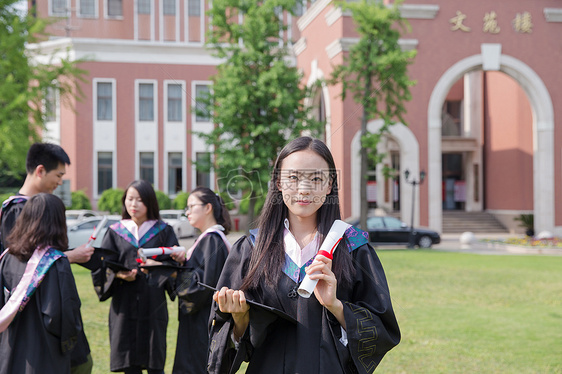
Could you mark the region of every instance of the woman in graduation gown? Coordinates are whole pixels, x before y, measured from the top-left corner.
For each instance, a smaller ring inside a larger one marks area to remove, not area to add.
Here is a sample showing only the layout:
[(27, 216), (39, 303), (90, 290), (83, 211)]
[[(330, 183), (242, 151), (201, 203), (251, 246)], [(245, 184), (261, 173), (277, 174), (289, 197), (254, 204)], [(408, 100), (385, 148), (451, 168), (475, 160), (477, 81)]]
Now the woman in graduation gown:
[[(387, 352), (399, 342), (400, 335), (383, 269), (374, 249), (369, 245), (366, 233), (352, 227), (348, 229), (334, 252), (333, 259), (316, 253), (334, 221), (340, 217), (336, 169), (331, 153), (322, 141), (302, 136), (288, 144), (280, 153), (275, 164), (266, 200), (258, 225), (259, 231), (234, 243), (218, 283), (219, 292), (214, 294), (215, 303), (211, 317), (211, 330), (208, 366), (209, 373), (236, 373), (242, 361), (249, 361), (246, 373), (290, 374), (303, 373), (372, 373)], [(319, 281), (311, 298), (298, 297), (297, 289), (306, 274)], [(250, 304), (246, 300), (258, 302), (283, 312), (287, 318), (263, 308)]]
[(39, 193), (28, 200), (19, 216), (9, 237), (10, 247), (2, 254), (0, 262), (0, 330), (0, 373), (18, 373), (65, 374), (71, 372), (71, 353), (75, 347), (82, 330), (82, 321), (80, 313), (80, 301), (69, 261), (62, 252), (69, 246), (66, 231), (65, 206), (59, 198), (51, 194)]
[(206, 374), (208, 338), (208, 321), (211, 308), (213, 291), (201, 286), (198, 282), (215, 287), (227, 257), (230, 244), (226, 238), (231, 226), (230, 217), (225, 205), (221, 198), (207, 187), (198, 187), (192, 191), (188, 198), (186, 211), (190, 224), (202, 232), (192, 247), (178, 256), (172, 255), (179, 263), (185, 263), (176, 280), (176, 289), (179, 301), (179, 323), (175, 358), (173, 370), (173, 374)]
[[(111, 297), (111, 303), (109, 315), (110, 355), (110, 370), (114, 372), (139, 373), (146, 369), (150, 374), (163, 373), (166, 356), (166, 334), (168, 318), (166, 291), (173, 297), (173, 282), (158, 282), (138, 270), (138, 248), (170, 247), (178, 244), (173, 228), (160, 220), (159, 209), (155, 193), (150, 183), (143, 180), (138, 180), (131, 183), (126, 189), (122, 199), (122, 220), (110, 226), (103, 239), (101, 247), (118, 251), (118, 260), (92, 272), (94, 287), (101, 301)], [(167, 255), (160, 255), (155, 260), (164, 263), (176, 263)]]

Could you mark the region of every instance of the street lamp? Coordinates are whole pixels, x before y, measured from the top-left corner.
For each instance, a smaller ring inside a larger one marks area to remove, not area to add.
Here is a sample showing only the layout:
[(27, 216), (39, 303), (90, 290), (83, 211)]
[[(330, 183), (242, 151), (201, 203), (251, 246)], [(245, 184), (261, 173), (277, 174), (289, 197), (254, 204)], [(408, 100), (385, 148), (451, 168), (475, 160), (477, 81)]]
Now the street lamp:
[(413, 186), (412, 191), (412, 203), (411, 218), (411, 222), (409, 240), (408, 248), (415, 248), (414, 231), (414, 220), (415, 198), (415, 193), (416, 185), (421, 185), (425, 178), (426, 172), (422, 170), (419, 175), (419, 179), (417, 181), (413, 176), (411, 180), (409, 180), (410, 174), (409, 169), (405, 169), (405, 181)]

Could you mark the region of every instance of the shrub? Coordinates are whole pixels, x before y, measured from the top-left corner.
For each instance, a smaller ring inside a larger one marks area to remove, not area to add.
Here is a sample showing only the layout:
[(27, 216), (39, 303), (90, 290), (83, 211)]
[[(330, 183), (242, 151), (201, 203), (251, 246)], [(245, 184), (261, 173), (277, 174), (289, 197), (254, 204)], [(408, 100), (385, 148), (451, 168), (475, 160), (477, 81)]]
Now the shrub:
[(157, 190), (155, 190), (156, 196), (160, 210), (167, 209), (171, 209), (171, 201), (168, 195), (161, 191)]
[(87, 195), (84, 190), (77, 190), (79, 191), (75, 191), (71, 192), (71, 205), (70, 209), (77, 210), (82, 209), (86, 209), (91, 210), (92, 208), (90, 201)]
[(98, 202), (98, 210), (111, 212), (109, 214), (121, 214), (122, 210), (122, 199), (124, 192), (124, 190), (120, 188), (111, 188), (113, 189), (108, 189), (103, 192)]
[(173, 209), (183, 210), (185, 209), (187, 205), (187, 201), (189, 194), (189, 193), (183, 191), (178, 193), (172, 202)]

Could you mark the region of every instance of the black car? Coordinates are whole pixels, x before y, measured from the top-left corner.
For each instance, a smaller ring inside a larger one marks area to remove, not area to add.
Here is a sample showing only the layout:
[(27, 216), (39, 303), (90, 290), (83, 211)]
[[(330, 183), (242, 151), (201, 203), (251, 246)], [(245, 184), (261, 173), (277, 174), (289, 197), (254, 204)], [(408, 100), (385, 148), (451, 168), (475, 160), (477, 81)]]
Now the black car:
[[(394, 217), (384, 216), (373, 216), (367, 218), (367, 230), (370, 242), (376, 245), (408, 245), (410, 240), (410, 227), (405, 223)], [(434, 231), (426, 229), (414, 228), (413, 232), (415, 245), (421, 248), (429, 248), (434, 244), (440, 243), (440, 234)], [(357, 227), (361, 228), (359, 224), (359, 218), (346, 221)]]

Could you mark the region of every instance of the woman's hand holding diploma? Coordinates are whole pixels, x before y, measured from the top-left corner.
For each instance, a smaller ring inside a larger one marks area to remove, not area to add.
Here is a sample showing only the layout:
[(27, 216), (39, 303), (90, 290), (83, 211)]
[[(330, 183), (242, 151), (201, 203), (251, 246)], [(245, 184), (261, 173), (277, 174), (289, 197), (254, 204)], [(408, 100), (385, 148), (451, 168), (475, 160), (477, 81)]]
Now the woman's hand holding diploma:
[(249, 323), (249, 310), (250, 306), (247, 302), (243, 291), (239, 290), (233, 290), (226, 287), (223, 287), (213, 295), (213, 299), (218, 305), (221, 312), (225, 313), (229, 313), (232, 315), (234, 323), (234, 327), (233, 331), (235, 339), (238, 340), (242, 337)]
[(306, 273), (311, 280), (319, 280), (314, 290), (314, 295), (319, 302), (334, 315), (342, 327), (346, 330), (346, 325), (343, 310), (343, 303), (336, 297), (337, 287), (337, 279), (331, 269), (332, 267), (332, 260), (320, 254), (315, 257), (315, 260), (306, 269)]

